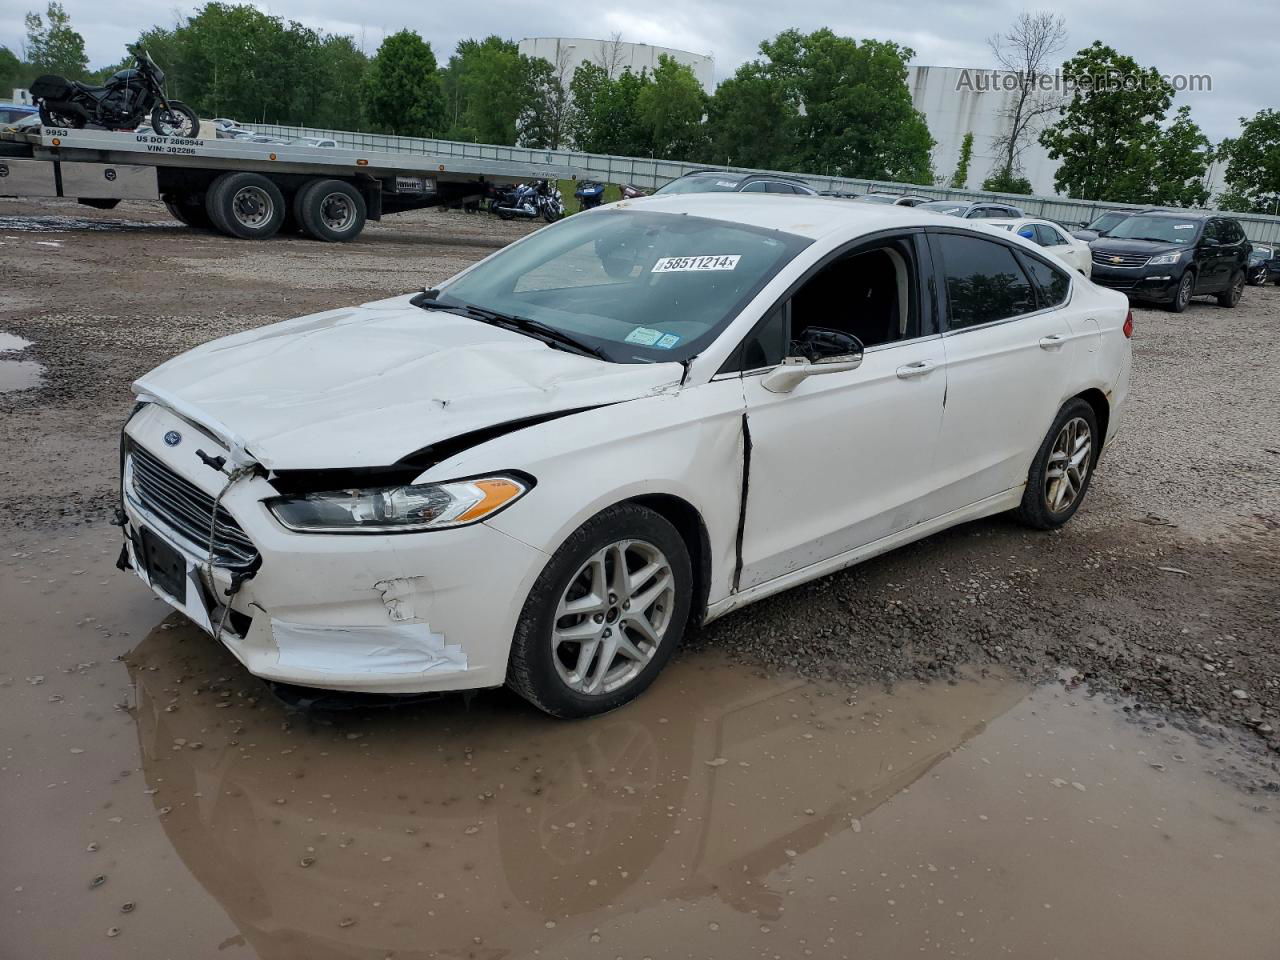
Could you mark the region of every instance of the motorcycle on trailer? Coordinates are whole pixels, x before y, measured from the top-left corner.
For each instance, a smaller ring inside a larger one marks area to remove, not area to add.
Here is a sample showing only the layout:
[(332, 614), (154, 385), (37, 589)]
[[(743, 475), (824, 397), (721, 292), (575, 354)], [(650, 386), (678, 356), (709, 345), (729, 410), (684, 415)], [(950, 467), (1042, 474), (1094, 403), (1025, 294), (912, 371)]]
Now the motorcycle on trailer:
[(81, 129), (90, 124), (112, 130), (135, 130), (149, 114), (152, 129), (161, 136), (196, 137), (199, 131), (199, 120), (194, 111), (182, 102), (168, 99), (164, 92), (164, 73), (144, 49), (128, 48), (135, 61), (133, 67), (115, 73), (104, 86), (94, 86), (55, 75), (42, 75), (32, 84), (30, 91), (44, 126)]

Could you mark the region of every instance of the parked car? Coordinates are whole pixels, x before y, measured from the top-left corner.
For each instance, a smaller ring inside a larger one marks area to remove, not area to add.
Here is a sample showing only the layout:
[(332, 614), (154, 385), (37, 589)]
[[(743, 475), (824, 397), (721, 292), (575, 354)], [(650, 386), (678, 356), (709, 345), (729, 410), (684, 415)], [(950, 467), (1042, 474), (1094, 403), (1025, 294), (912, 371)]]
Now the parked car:
[(917, 195), (884, 193), (872, 192), (856, 198), (862, 202), (877, 203), (912, 207), (933, 202), (933, 198)]
[(816, 191), (801, 179), (775, 174), (747, 174), (725, 171), (695, 171), (674, 179), (656, 190), (653, 195), (718, 192), (729, 192), (818, 195)]
[(967, 219), (1015, 219), (1022, 218), (1026, 215), (1020, 208), (1011, 205), (986, 201), (940, 200), (934, 200), (916, 205), (917, 209), (939, 214)]
[(246, 142), (258, 144), (283, 145), (287, 145), (290, 141), (279, 137), (263, 134), (251, 134), (246, 140)]
[(336, 140), (330, 138), (316, 137), (302, 137), (292, 141), (293, 144), (301, 146), (332, 148), (336, 148), (337, 144)]
[(1280, 249), (1273, 245), (1261, 244), (1253, 244), (1250, 251), (1247, 272), (1247, 280), (1250, 285), (1263, 285), (1270, 280), (1280, 286)]
[(1091, 276), (1092, 266), (1091, 250), (1088, 243), (1074, 238), (1058, 224), (1039, 218), (1022, 218), (1014, 220), (1001, 219), (982, 221), (993, 227), (1014, 233), (1044, 248), (1087, 277)]
[(233, 119), (220, 117), (218, 118), (212, 118), (211, 123), (219, 130), (223, 130), (240, 129), (242, 126), (240, 122)]
[(13, 103), (0, 103), (0, 124), (7, 125), (16, 123), (26, 117), (39, 114), (37, 109), (34, 105)]
[(1086, 227), (1073, 232), (1073, 236), (1080, 240), (1091, 241), (1107, 234), (1110, 230), (1129, 217), (1140, 211), (1130, 210), (1112, 210), (1101, 213), (1088, 223)]
[(249, 141), (258, 135), (252, 130), (239, 127), (217, 127), (215, 133), (216, 138)]
[(123, 566), (133, 568), (157, 594), (225, 644), (252, 674), (296, 685), (390, 693), (508, 686), (545, 711), (568, 718), (605, 712), (641, 693), (668, 660), (688, 627), (954, 525), (1009, 510), (1034, 529), (1058, 529), (1079, 509), (1105, 444), (1116, 434), (1128, 391), (1132, 318), (1123, 295), (1095, 286), (1032, 246), (975, 224), (839, 201), (675, 194), (588, 210), (523, 238), (431, 290), (257, 328), (200, 346), (161, 365), (134, 384), (140, 402), (122, 431)]
[(818, 195), (823, 197), (841, 199), (858, 199), (861, 195), (855, 192), (847, 191), (818, 191)]
[(1090, 245), (1094, 267), (1092, 281), (1125, 292), (1131, 299), (1163, 304), (1176, 313), (1185, 310), (1193, 296), (1214, 294), (1220, 306), (1235, 307), (1245, 288), (1249, 243), (1238, 220), (1197, 211), (1149, 211), (1128, 217)]

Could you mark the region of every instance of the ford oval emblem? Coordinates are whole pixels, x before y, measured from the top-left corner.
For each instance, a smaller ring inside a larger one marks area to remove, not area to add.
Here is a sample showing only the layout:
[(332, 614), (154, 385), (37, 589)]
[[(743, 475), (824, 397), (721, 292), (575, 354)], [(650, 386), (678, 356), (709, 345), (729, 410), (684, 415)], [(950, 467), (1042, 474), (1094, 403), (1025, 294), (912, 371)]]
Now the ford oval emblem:
[(165, 444), (171, 447), (175, 447), (181, 443), (182, 436), (178, 431), (170, 430), (164, 434), (163, 440)]

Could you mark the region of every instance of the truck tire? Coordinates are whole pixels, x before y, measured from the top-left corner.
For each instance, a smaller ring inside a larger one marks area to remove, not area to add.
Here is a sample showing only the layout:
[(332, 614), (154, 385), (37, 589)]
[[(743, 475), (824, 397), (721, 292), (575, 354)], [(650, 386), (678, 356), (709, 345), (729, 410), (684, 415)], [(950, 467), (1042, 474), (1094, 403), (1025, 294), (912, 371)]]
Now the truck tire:
[(366, 222), (367, 208), (363, 195), (351, 184), (335, 179), (313, 180), (299, 190), (294, 199), (293, 213), (303, 232), (314, 239), (329, 242), (344, 242), (352, 240), (360, 234)]
[(197, 204), (181, 202), (164, 201), (166, 207), (172, 216), (180, 222), (191, 227), (201, 229), (209, 229), (213, 226), (203, 204)]
[(267, 239), (276, 233), (283, 222), (285, 213), (285, 200), (279, 188), (268, 177), (251, 173), (226, 173), (215, 180), (206, 194), (205, 208), (213, 226), (226, 235), (244, 239)]

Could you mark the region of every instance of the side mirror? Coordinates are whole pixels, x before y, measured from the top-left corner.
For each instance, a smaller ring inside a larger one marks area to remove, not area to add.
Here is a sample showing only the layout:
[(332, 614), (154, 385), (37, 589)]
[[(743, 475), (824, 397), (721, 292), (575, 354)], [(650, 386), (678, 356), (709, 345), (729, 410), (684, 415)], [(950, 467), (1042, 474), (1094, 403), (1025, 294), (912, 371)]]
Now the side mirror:
[(812, 376), (850, 371), (858, 368), (864, 359), (860, 343), (855, 353), (829, 356), (813, 361), (798, 356), (788, 357), (778, 366), (764, 377), (762, 384), (765, 389), (775, 393), (790, 393), (803, 381)]
[(1201, 242), (1201, 247), (1218, 247), (1222, 244), (1217, 239), (1211, 238), (1204, 238)]

